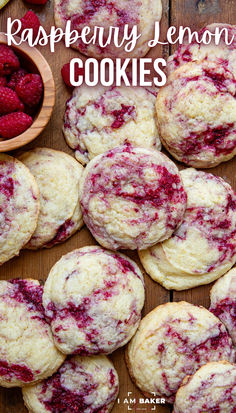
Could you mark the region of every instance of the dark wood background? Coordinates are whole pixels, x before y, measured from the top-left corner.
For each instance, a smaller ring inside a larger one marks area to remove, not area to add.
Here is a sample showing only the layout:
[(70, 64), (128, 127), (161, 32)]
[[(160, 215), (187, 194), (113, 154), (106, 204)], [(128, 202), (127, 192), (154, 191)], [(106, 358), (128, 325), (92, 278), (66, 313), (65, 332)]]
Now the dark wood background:
[[(236, 24), (236, 0), (162, 0), (163, 6), (163, 13), (161, 23), (162, 40), (164, 40), (166, 31), (170, 25), (180, 26), (178, 25), (188, 26), (192, 29), (198, 29), (210, 23), (217, 22)], [(76, 248), (96, 243), (84, 226), (81, 231), (76, 234), (66, 242), (49, 250), (29, 251), (22, 251), (19, 256), (4, 264), (0, 269), (0, 279), (8, 279), (16, 277), (31, 277), (45, 280), (50, 269), (57, 260), (64, 254)], [(44, 146), (53, 148), (73, 154), (65, 142), (61, 130), (65, 104), (70, 94), (64, 85), (60, 73), (61, 66), (72, 57), (78, 56), (77, 52), (65, 48), (63, 44), (57, 44), (55, 53), (51, 54), (47, 47), (39, 48), (49, 63), (53, 71), (56, 85), (56, 103), (52, 117), (44, 132), (32, 143), (24, 148), (26, 149), (38, 146)], [(209, 304), (209, 295), (210, 285), (197, 288), (182, 292), (169, 292), (160, 286), (145, 275), (146, 287), (146, 299), (143, 316), (158, 305), (165, 302), (185, 300), (192, 303), (202, 305), (208, 308)], [(138, 400), (142, 395), (130, 380), (124, 360), (124, 348), (112, 354), (111, 358), (117, 369), (120, 379), (120, 403), (114, 406), (113, 413), (133, 411), (137, 412), (141, 411), (148, 412), (154, 411), (152, 406), (139, 405)], [(0, 389), (0, 413), (27, 413), (22, 401), (20, 389)], [(5, 8), (0, 11), (0, 31), (4, 31), (6, 27), (7, 17), (20, 18), (31, 6), (22, 0), (11, 0)], [(235, 174), (236, 158), (209, 171), (226, 179), (236, 190)], [(53, 1), (49, 0), (45, 6), (35, 6), (31, 7), (38, 15), (43, 26), (48, 29), (54, 24), (53, 15)], [(155, 47), (149, 54), (150, 57), (167, 57), (171, 51), (168, 45)], [(123, 403), (124, 399), (128, 397), (128, 392), (132, 392), (129, 397), (137, 399), (137, 404), (129, 406)], [(171, 412), (171, 406), (156, 406), (156, 413)], [(136, 252), (128, 254), (140, 264)]]

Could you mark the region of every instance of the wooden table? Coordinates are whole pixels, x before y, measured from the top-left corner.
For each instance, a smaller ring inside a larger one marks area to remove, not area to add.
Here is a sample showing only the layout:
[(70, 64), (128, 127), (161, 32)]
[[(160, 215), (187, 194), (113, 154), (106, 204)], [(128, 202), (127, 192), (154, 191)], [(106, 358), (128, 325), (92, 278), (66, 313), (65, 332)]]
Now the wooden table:
[[(178, 25), (188, 26), (195, 30), (213, 22), (236, 23), (236, 0), (163, 0), (163, 12), (161, 24), (162, 39), (164, 40), (165, 34), (170, 25), (180, 26)], [(17, 277), (25, 278), (30, 277), (45, 280), (53, 264), (64, 254), (76, 248), (96, 243), (88, 231), (84, 226), (81, 231), (76, 234), (65, 243), (48, 250), (30, 251), (22, 251), (19, 257), (13, 259), (1, 266), (0, 271), (1, 280)], [(66, 88), (61, 78), (60, 70), (63, 64), (69, 61), (72, 56), (79, 56), (77, 52), (65, 48), (63, 44), (57, 44), (55, 53), (51, 54), (47, 47), (39, 48), (51, 66), (53, 71), (56, 85), (56, 105), (51, 119), (43, 134), (23, 149), (27, 149), (39, 146), (45, 146), (61, 150), (73, 155), (73, 153), (65, 142), (61, 130), (65, 104), (70, 94)], [(146, 286), (146, 299), (143, 316), (158, 305), (165, 302), (185, 300), (192, 303), (202, 305), (208, 308), (209, 304), (209, 292), (211, 285), (201, 287), (181, 292), (169, 291), (154, 283), (146, 274), (145, 278)], [(152, 412), (154, 407), (137, 403), (133, 405), (124, 403), (125, 398), (139, 399), (142, 395), (130, 380), (124, 360), (124, 350), (122, 349), (113, 353), (111, 357), (117, 369), (120, 379), (120, 404), (116, 403), (112, 413), (133, 411), (134, 412)], [(0, 389), (0, 413), (27, 413), (22, 401), (20, 389)], [(12, 0), (0, 13), (0, 31), (4, 31), (6, 27), (6, 21), (7, 17), (19, 18), (29, 9), (29, 5), (21, 0)], [(236, 158), (211, 170), (215, 174), (221, 176), (230, 183), (236, 189), (235, 173), (236, 163)], [(43, 26), (48, 29), (54, 24), (53, 15), (53, 1), (49, 1), (44, 7), (39, 6), (31, 7), (39, 16)], [(160, 45), (150, 52), (149, 57), (166, 57), (172, 52), (168, 45)], [(167, 406), (156, 406), (156, 413), (171, 412), (171, 408)], [(127, 253), (140, 264), (136, 252)]]

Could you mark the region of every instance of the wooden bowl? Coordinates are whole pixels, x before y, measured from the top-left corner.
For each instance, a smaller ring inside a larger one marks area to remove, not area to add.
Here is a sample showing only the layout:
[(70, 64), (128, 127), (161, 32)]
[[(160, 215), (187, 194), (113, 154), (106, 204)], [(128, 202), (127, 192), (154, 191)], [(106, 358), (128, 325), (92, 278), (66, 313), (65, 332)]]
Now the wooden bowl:
[[(30, 47), (27, 43), (23, 43), (19, 46), (12, 45), (11, 48), (15, 51), (18, 56), (23, 58), (30, 66), (34, 67), (41, 76), (43, 82), (44, 90), (43, 99), (40, 107), (35, 117), (31, 126), (24, 132), (16, 137), (6, 140), (0, 140), (0, 152), (10, 151), (17, 148), (21, 147), (35, 139), (43, 130), (46, 126), (51, 116), (55, 102), (55, 85), (52, 72), (50, 66), (40, 52), (34, 47)], [(7, 44), (7, 38), (4, 33), (0, 33), (0, 43)]]

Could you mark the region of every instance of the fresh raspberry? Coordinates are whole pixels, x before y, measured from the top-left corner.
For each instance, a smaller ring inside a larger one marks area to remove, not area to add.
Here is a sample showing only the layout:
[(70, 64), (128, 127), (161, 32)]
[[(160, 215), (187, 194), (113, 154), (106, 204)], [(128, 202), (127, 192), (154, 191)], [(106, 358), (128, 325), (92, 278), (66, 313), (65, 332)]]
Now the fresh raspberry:
[(6, 86), (7, 82), (7, 81), (6, 77), (2, 76), (0, 76), (0, 86)]
[(26, 0), (27, 3), (38, 5), (42, 5), (46, 4), (48, 0)]
[(16, 93), (11, 89), (7, 87), (0, 87), (0, 114), (5, 114), (13, 112), (20, 108), (20, 101)]
[(30, 107), (33, 107), (39, 104), (43, 91), (43, 86), (41, 78), (41, 76), (37, 74), (27, 74), (19, 80), (16, 86), (15, 90), (18, 96), (23, 102), (24, 103)]
[(0, 137), (4, 139), (9, 139), (18, 136), (31, 126), (32, 122), (32, 118), (28, 115), (22, 112), (14, 112), (0, 117)]
[(40, 22), (38, 16), (32, 11), (30, 10), (20, 19), (21, 23), (21, 29), (18, 34), (21, 34), (24, 29), (33, 29), (33, 40), (35, 40), (38, 34), (39, 29), (40, 25)]
[(20, 101), (19, 107), (18, 110), (20, 112), (25, 112), (26, 109), (24, 104), (22, 104), (24, 103)]
[(2, 44), (0, 44), (0, 76), (4, 76), (9, 75), (13, 72), (19, 69), (20, 65), (18, 58), (9, 46)]
[(18, 81), (27, 74), (27, 71), (25, 69), (21, 68), (19, 70), (13, 73), (12, 74), (8, 83), (8, 87), (14, 90), (15, 90), (15, 87)]
[[(61, 70), (61, 74), (65, 84), (70, 87), (75, 87), (71, 84), (70, 79), (70, 62), (64, 65)], [(79, 68), (76, 64), (75, 69), (75, 79), (77, 79), (79, 75), (84, 75), (84, 70), (83, 68)]]

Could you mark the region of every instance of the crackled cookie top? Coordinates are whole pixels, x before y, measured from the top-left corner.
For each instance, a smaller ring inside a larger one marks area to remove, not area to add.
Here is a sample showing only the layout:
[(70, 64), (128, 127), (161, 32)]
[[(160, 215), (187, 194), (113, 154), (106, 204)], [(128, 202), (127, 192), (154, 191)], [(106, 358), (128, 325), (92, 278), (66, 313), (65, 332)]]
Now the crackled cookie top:
[(219, 362), (214, 362), (208, 363), (200, 368), (194, 375), (186, 377), (176, 395), (173, 413), (200, 413), (204, 412), (215, 413), (234, 413), (236, 404), (236, 365), (224, 361)]
[(0, 154), (0, 265), (14, 256), (19, 254), (19, 252), (29, 240), (35, 230), (37, 223), (39, 211), (39, 192), (37, 184), (33, 176), (23, 163), (12, 157), (4, 154)]
[(84, 221), (96, 239), (102, 246), (112, 249), (126, 248), (133, 249), (143, 249), (169, 237), (178, 226), (182, 220), (186, 205), (186, 196), (177, 167), (162, 153), (142, 148), (134, 148), (129, 145), (125, 145), (114, 149), (94, 158), (86, 167), (81, 182), (81, 203)]
[(75, 89), (71, 98), (67, 103), (64, 121), (63, 131), (67, 142), (75, 151), (76, 158), (82, 163), (86, 163), (96, 156), (124, 143), (130, 143), (135, 146), (157, 149), (159, 150), (161, 147), (156, 125), (155, 104), (156, 97), (154, 91), (139, 87), (111, 87), (111, 88), (99, 86), (92, 88), (84, 85)]
[(64, 356), (58, 351), (54, 344), (50, 328), (45, 319), (42, 303), (42, 299), (43, 289), (37, 280), (28, 279), (22, 280), (0, 281), (0, 385), (6, 387), (22, 386), (40, 380), (49, 376), (57, 370), (64, 360)]
[(166, 85), (158, 93), (156, 106), (157, 114), (157, 120), (160, 136), (163, 143), (167, 150), (177, 159), (191, 166), (209, 168), (217, 165), (224, 161), (231, 159), (236, 153), (236, 85), (234, 75), (223, 66), (208, 62), (200, 63), (188, 63), (182, 66), (171, 74)]
[(188, 198), (187, 207), (182, 224), (172, 236), (167, 240), (146, 250), (139, 253), (142, 264), (150, 276), (168, 289), (182, 290), (209, 283), (215, 280), (228, 271), (234, 264), (236, 260), (236, 195), (231, 186), (222, 179), (211, 174), (199, 171), (190, 168), (180, 172)]
[[(212, 33), (215, 33), (216, 28), (219, 28), (222, 34), (219, 44), (216, 45), (214, 37), (210, 43), (211, 44), (197, 43), (195, 38), (189, 45), (185, 40), (184, 44), (180, 45), (174, 54), (168, 58), (167, 65), (167, 69), (169, 74), (181, 66), (189, 62), (198, 61), (211, 61), (223, 66), (234, 74), (235, 77), (236, 73), (236, 48), (235, 50), (236, 42), (236, 26), (222, 23), (214, 23), (205, 27), (199, 31), (200, 38), (208, 31)], [(227, 45), (225, 34), (226, 29), (228, 32), (228, 43), (231, 42), (231, 44)]]
[(234, 363), (235, 355), (231, 339), (224, 326), (217, 317), (204, 308), (192, 305), (186, 302), (181, 302), (177, 303), (169, 303), (159, 306), (147, 315), (143, 319), (137, 332), (128, 346), (127, 357), (127, 361), (130, 373), (137, 386), (144, 392), (150, 393), (154, 392), (171, 403), (174, 401), (175, 395), (185, 376), (192, 374), (201, 366), (211, 361), (227, 360)]
[(79, 200), (79, 181), (82, 175), (83, 167), (70, 156), (63, 152), (47, 148), (36, 148), (21, 155), (20, 160), (28, 167), (38, 183), (40, 191), (40, 212), (37, 227), (26, 248), (33, 249), (44, 247), (50, 247), (56, 244), (64, 241), (72, 235), (76, 230), (80, 229), (83, 223)]
[(234, 268), (226, 274), (215, 283), (211, 290), (210, 299), (211, 297), (211, 304), (210, 309), (225, 325), (228, 331), (231, 336), (234, 343), (236, 346), (236, 268)]
[[(161, 0), (152, 1), (148, 0), (58, 0), (54, 0), (54, 13), (56, 26), (64, 29), (69, 20), (71, 23), (71, 30), (77, 30), (80, 35), (83, 28), (87, 26), (91, 29), (90, 38), (94, 37), (94, 30), (95, 26), (104, 28), (103, 43), (106, 47), (101, 47), (102, 43), (98, 43), (98, 37), (88, 45), (80, 39), (71, 46), (77, 49), (82, 53), (86, 55), (99, 58), (110, 57), (119, 57), (123, 58), (142, 57), (149, 51), (148, 41), (153, 39), (155, 21), (161, 20), (162, 8)], [(133, 51), (129, 52), (125, 51), (125, 46), (131, 41), (123, 41), (124, 33), (129, 36), (133, 26), (137, 26), (138, 34), (142, 36), (138, 40)], [(109, 30), (111, 26), (119, 28), (118, 43), (119, 47), (116, 47), (113, 41), (114, 31), (110, 37)], [(128, 24), (128, 30), (124, 27)], [(107, 43), (110, 38), (110, 44)]]
[(62, 412), (71, 413), (76, 413), (80, 412), (87, 413), (106, 413), (110, 412), (118, 394), (119, 386), (118, 375), (111, 361), (105, 356), (98, 356), (82, 357), (77, 356), (68, 358), (56, 373), (51, 377), (35, 385), (26, 387), (22, 389), (25, 404), (31, 413), (49, 413), (47, 412), (58, 413)]
[(56, 346), (65, 354), (108, 354), (127, 343), (134, 334), (140, 322), (141, 312), (144, 302), (144, 289), (142, 273), (134, 262), (124, 255), (107, 251), (97, 246), (90, 246), (73, 251), (60, 259), (51, 270), (44, 287), (43, 303), (46, 314), (50, 322)]

